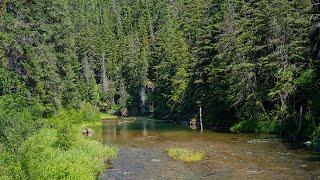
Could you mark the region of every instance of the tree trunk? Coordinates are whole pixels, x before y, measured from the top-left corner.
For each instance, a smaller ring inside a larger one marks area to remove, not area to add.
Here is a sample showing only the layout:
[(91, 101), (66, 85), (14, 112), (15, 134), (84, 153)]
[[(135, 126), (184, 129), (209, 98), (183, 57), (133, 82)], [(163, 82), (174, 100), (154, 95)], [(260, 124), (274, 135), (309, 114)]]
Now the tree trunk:
[(109, 89), (109, 81), (106, 75), (105, 59), (105, 55), (103, 54), (102, 53), (101, 66), (101, 81), (102, 89), (103, 93), (107, 94)]
[(201, 105), (199, 110), (200, 114), (200, 121), (201, 133), (203, 131), (203, 127), (202, 116), (202, 108)]

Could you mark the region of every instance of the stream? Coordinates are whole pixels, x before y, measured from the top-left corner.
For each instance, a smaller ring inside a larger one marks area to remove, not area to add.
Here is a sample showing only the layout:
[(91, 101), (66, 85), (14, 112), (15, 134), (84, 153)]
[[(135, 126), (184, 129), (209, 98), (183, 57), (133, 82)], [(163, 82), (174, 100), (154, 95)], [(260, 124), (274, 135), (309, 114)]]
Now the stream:
[[(169, 122), (165, 121), (142, 117), (138, 117), (132, 122), (126, 119), (121, 119), (121, 124), (117, 125), (114, 120), (103, 120), (103, 125), (94, 127), (96, 133), (93, 138), (107, 145), (117, 145), (119, 149), (118, 157), (112, 161), (112, 168), (105, 171), (102, 175), (101, 179), (115, 180), (130, 179), (220, 179), (316, 179), (320, 179), (320, 154), (306, 151), (302, 149), (296, 149), (280, 139), (273, 135), (263, 134), (238, 134), (214, 132), (209, 130), (204, 130), (204, 132), (193, 130), (187, 125), (174, 125)], [(206, 152), (206, 158), (200, 162), (190, 163), (186, 163), (173, 160), (166, 155), (166, 148), (177, 147), (195, 150), (200, 150)]]

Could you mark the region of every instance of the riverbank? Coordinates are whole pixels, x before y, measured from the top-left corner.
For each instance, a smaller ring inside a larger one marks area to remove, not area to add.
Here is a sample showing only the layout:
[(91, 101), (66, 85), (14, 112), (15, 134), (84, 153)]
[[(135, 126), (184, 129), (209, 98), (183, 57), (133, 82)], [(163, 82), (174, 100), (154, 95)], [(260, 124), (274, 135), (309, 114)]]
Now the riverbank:
[(1, 149), (0, 154), (0, 179), (65, 179), (94, 180), (100, 175), (102, 171), (110, 167), (110, 160), (116, 157), (118, 151), (117, 147), (110, 145), (104, 145), (97, 141), (87, 138), (83, 133), (83, 128), (96, 125), (101, 125), (101, 115), (97, 109), (89, 104), (85, 104), (80, 110), (61, 110), (57, 115), (45, 120), (43, 125), (37, 129), (35, 133), (29, 137), (12, 151), (8, 148)]

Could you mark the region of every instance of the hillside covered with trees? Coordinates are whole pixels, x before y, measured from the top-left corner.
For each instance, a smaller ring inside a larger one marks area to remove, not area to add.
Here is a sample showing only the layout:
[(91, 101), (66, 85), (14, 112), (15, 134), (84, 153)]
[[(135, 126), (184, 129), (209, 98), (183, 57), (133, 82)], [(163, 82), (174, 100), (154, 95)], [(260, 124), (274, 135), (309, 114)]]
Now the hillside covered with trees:
[[(295, 139), (296, 137), (313, 139), (314, 144), (319, 144), (320, 137), (319, 41), (319, 25), (316, 18), (319, 8), (310, 1), (300, 0), (121, 0), (1, 0), (0, 5), (0, 90), (1, 102), (21, 102), (16, 106), (36, 107), (41, 117), (48, 118), (54, 115), (61, 109), (79, 109), (84, 102), (89, 102), (103, 111), (111, 113), (123, 113), (131, 115), (151, 115), (158, 118), (177, 120), (189, 120), (198, 114), (198, 105), (202, 106), (205, 127), (231, 129), (232, 131), (253, 132), (260, 131), (277, 133)], [(16, 122), (7, 123), (1, 120), (1, 130), (7, 128), (18, 128), (27, 122)], [(5, 139), (6, 133), (0, 133), (0, 139)], [(8, 103), (9, 108), (14, 108), (14, 103)]]

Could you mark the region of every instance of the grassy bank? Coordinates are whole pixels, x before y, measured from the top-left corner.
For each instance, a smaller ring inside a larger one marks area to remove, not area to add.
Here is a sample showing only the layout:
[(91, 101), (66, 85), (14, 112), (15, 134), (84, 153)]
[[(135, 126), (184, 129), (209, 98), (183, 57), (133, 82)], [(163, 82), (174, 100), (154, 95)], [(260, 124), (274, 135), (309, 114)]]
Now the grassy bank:
[(112, 115), (102, 112), (100, 112), (99, 115), (100, 115), (100, 119), (115, 119), (119, 117)]
[[(7, 116), (5, 117), (17, 122), (24, 121), (20, 124), (4, 124), (3, 130), (0, 134), (0, 179), (87, 179), (96, 179), (104, 169), (108, 168), (107, 160), (114, 158), (117, 154), (117, 147), (105, 146), (98, 142), (87, 138), (82, 135), (82, 127), (99, 122), (101, 117), (99, 111), (94, 107), (89, 104), (86, 104), (78, 110), (62, 110), (56, 115), (50, 118), (45, 119), (41, 119), (41, 116), (33, 116), (26, 111), (26, 109), (12, 111), (9, 109), (0, 112)], [(8, 125), (15, 126), (14, 129), (22, 129), (19, 131), (10, 131), (11, 127)], [(24, 127), (27, 116), (28, 126)], [(13, 142), (15, 137), (18, 142)], [(27, 138), (22, 136), (27, 134)], [(29, 131), (29, 134), (24, 133)], [(22, 107), (29, 107), (24, 105)]]

